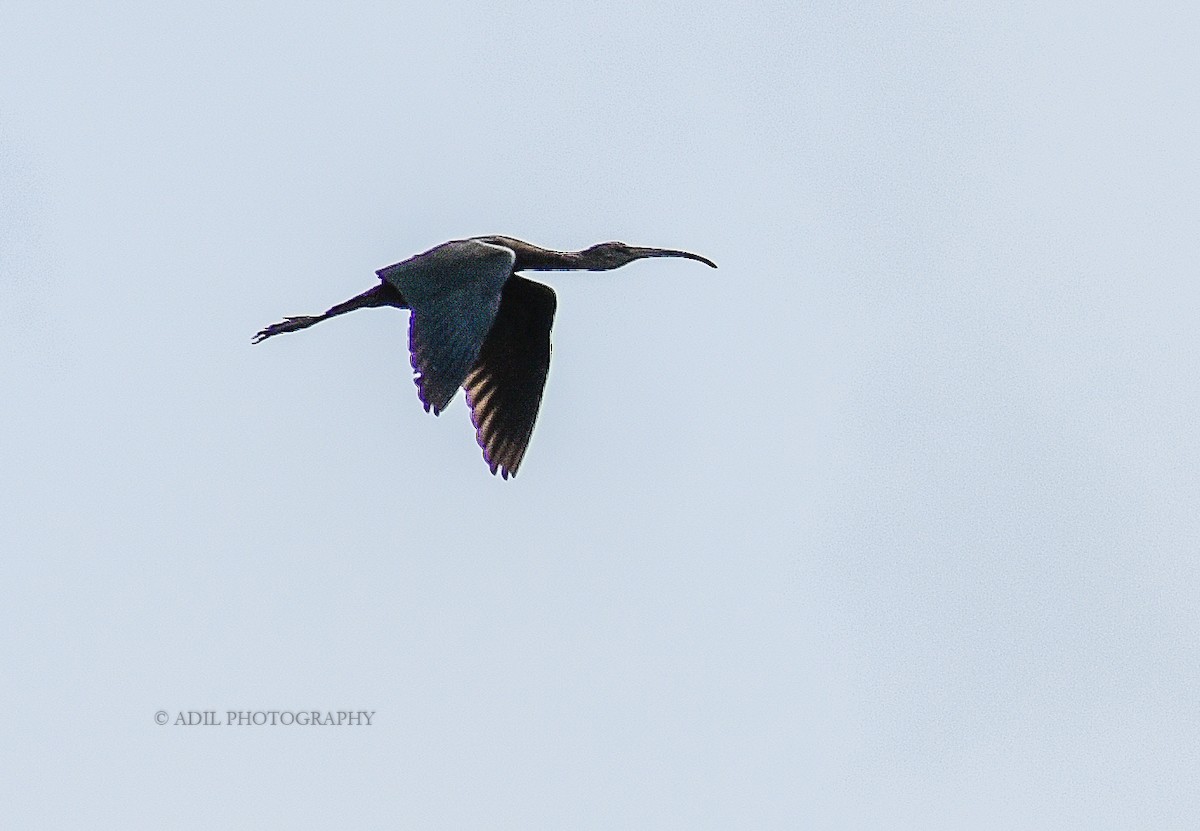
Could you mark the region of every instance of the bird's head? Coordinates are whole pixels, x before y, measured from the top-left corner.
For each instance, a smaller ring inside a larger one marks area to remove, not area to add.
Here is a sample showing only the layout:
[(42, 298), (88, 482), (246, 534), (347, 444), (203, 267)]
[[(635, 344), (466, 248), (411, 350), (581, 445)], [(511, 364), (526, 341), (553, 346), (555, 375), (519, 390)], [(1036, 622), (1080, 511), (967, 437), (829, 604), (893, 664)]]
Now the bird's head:
[(713, 262), (703, 257), (684, 251), (630, 246), (622, 242), (612, 241), (594, 245), (579, 253), (581, 257), (588, 265), (589, 270), (607, 270), (617, 268), (639, 259), (653, 257), (675, 257), (691, 259), (704, 263), (713, 268), (717, 267)]

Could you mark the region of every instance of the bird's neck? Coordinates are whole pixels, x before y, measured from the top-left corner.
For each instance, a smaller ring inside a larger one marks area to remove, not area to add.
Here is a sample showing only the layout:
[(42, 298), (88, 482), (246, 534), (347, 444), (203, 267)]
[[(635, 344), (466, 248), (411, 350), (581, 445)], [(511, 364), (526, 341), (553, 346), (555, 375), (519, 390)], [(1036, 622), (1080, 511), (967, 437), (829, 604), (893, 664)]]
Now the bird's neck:
[(528, 270), (576, 270), (587, 267), (580, 261), (580, 252), (565, 252), (549, 250), (530, 245), (514, 251), (516, 258), (513, 271)]
[(511, 237), (495, 236), (478, 238), (484, 241), (509, 248), (515, 254), (514, 272), (525, 270), (557, 271), (570, 270), (608, 270), (619, 265), (599, 260), (590, 254), (594, 249), (586, 249), (582, 251), (556, 251), (543, 248)]

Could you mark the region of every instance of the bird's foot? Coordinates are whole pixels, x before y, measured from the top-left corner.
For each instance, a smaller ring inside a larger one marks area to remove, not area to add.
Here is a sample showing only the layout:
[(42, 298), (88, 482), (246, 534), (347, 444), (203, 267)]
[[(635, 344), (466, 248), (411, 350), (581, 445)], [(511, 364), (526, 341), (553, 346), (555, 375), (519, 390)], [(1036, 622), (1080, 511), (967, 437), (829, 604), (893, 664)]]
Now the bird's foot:
[(295, 331), (311, 326), (319, 320), (319, 316), (297, 316), (286, 318), (282, 321), (271, 325), (258, 332), (252, 340), (253, 345), (265, 339), (278, 334)]

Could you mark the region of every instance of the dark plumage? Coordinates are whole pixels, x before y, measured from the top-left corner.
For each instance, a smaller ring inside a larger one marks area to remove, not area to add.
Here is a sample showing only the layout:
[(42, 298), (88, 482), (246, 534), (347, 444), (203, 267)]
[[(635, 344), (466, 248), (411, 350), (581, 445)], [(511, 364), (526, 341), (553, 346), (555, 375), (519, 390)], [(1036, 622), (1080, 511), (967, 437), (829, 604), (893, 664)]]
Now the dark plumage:
[(510, 237), (490, 236), (448, 242), (377, 272), (382, 283), (318, 316), (289, 317), (256, 333), (253, 344), (285, 332), (297, 331), (354, 309), (387, 306), (411, 310), (409, 344), (418, 392), (426, 410), (438, 414), (448, 405), (460, 386), (464, 388), (481, 448), (492, 473), (515, 476), (524, 457), (537, 416), (549, 367), (551, 329), (557, 304), (553, 289), (518, 275), (521, 270), (610, 270), (647, 257), (683, 257), (717, 267), (710, 260), (684, 251), (634, 247), (618, 242), (602, 243), (577, 252), (550, 251)]

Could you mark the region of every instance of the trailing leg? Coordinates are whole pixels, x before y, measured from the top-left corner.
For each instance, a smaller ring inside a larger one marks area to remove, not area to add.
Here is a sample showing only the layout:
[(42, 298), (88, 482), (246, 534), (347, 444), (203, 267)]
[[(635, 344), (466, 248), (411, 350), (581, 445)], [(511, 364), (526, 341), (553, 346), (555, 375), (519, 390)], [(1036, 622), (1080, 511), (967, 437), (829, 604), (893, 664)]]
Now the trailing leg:
[(252, 343), (257, 343), (274, 335), (301, 330), (327, 319), (358, 309), (385, 306), (391, 306), (399, 308), (408, 308), (398, 290), (386, 283), (382, 283), (357, 296), (332, 307), (320, 315), (287, 317), (282, 321), (271, 325), (258, 332), (252, 339)]

